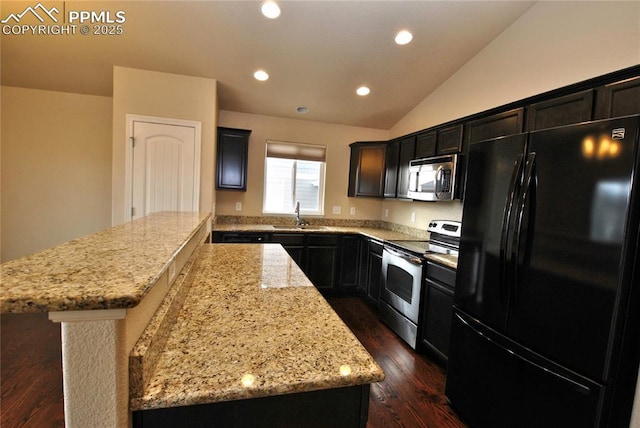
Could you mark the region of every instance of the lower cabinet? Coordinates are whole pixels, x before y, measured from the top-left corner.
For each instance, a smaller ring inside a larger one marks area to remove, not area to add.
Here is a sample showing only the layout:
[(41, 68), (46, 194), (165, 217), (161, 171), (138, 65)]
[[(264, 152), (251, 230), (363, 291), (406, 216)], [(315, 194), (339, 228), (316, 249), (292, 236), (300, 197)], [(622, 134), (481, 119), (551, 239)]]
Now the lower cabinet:
[(363, 428), (367, 426), (370, 385), (369, 384), (305, 392), (229, 401), (206, 404), (138, 411), (133, 412), (133, 428), (214, 427), (233, 427), (238, 428), (269, 427), (344, 427)]
[(351, 235), (293, 232), (260, 233), (252, 232), (218, 232), (212, 232), (212, 242), (217, 243), (279, 243), (320, 291), (327, 294), (347, 294), (356, 292), (361, 274), (358, 263), (363, 239), (360, 235)]
[(427, 261), (423, 294), (423, 302), (421, 320), (420, 347), (432, 354), (445, 363), (449, 354), (449, 342), (453, 312), (454, 291), (456, 271), (448, 267)]
[(339, 284), (341, 291), (349, 293), (356, 293), (359, 286), (361, 274), (360, 271), (360, 260), (366, 240), (361, 235), (342, 235), (340, 245), (340, 267)]
[(303, 260), (305, 245), (305, 235), (298, 233), (273, 233), (270, 243), (280, 243), (290, 256), (302, 270), (304, 269)]
[(306, 259), (303, 263), (304, 267), (302, 269), (314, 285), (321, 291), (336, 291), (336, 278), (339, 254), (338, 249), (339, 235), (327, 235), (307, 234)]
[(382, 255), (383, 247), (383, 243), (374, 239), (368, 238), (363, 238), (361, 245), (361, 252), (359, 256), (359, 269), (360, 275), (358, 279), (358, 291), (366, 300), (370, 304), (376, 308), (379, 304), (381, 288)]

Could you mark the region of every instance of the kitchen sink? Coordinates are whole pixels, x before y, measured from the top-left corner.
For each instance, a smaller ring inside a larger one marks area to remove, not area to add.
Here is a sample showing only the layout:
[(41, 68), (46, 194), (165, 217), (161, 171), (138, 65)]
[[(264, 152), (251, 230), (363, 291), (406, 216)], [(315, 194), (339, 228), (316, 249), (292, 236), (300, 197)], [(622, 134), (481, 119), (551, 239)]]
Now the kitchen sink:
[(326, 226), (303, 225), (295, 226), (297, 225), (273, 225), (271, 226), (275, 229), (302, 230), (322, 230), (326, 229)]

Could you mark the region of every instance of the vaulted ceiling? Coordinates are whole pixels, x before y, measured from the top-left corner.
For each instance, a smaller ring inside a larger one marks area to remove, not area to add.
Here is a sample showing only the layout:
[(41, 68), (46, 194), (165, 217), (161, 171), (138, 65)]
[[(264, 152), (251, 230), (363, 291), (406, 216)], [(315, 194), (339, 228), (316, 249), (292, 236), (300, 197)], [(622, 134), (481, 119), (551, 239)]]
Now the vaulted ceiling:
[[(260, 11), (259, 1), (42, 1), (44, 8), (57, 8), (58, 24), (69, 25), (70, 11), (108, 11), (110, 19), (124, 17), (120, 35), (95, 35), (90, 23), (90, 34), (82, 35), (79, 21), (74, 34), (6, 34), (21, 31), (14, 25), (54, 25), (47, 16), (44, 24), (28, 13), (7, 21), (0, 40), (2, 85), (106, 96), (112, 95), (113, 65), (216, 79), (218, 84), (219, 108), (227, 110), (383, 129), (387, 130), (535, 4), (531, 1), (280, 1), (281, 15), (276, 19), (265, 18)], [(3, 20), (36, 6), (37, 2), (2, 1), (0, 15)], [(403, 29), (411, 30), (414, 37), (411, 43), (401, 46), (394, 43), (395, 33)], [(267, 71), (271, 78), (264, 82), (255, 81), (253, 74), (258, 68)], [(372, 88), (369, 96), (359, 97), (355, 91), (362, 84)], [(306, 106), (309, 112), (302, 114), (296, 111), (299, 106)]]

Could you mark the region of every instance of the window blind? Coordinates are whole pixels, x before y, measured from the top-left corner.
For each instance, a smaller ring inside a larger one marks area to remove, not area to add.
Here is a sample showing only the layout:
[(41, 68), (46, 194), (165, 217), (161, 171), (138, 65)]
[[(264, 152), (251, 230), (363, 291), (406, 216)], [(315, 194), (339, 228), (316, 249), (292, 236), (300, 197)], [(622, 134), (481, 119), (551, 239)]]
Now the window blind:
[(300, 160), (326, 162), (326, 146), (308, 144), (283, 142), (279, 141), (271, 141), (267, 140), (266, 156), (269, 157)]

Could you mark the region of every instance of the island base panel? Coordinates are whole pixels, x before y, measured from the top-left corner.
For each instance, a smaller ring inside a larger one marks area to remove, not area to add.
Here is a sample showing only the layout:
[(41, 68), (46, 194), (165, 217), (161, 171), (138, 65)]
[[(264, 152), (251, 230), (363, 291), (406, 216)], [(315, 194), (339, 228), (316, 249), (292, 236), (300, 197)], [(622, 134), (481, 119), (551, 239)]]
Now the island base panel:
[(274, 396), (198, 405), (138, 411), (133, 412), (133, 428), (151, 427), (155, 428), (185, 426), (192, 428), (201, 427), (293, 427), (367, 427), (370, 384), (357, 386)]

